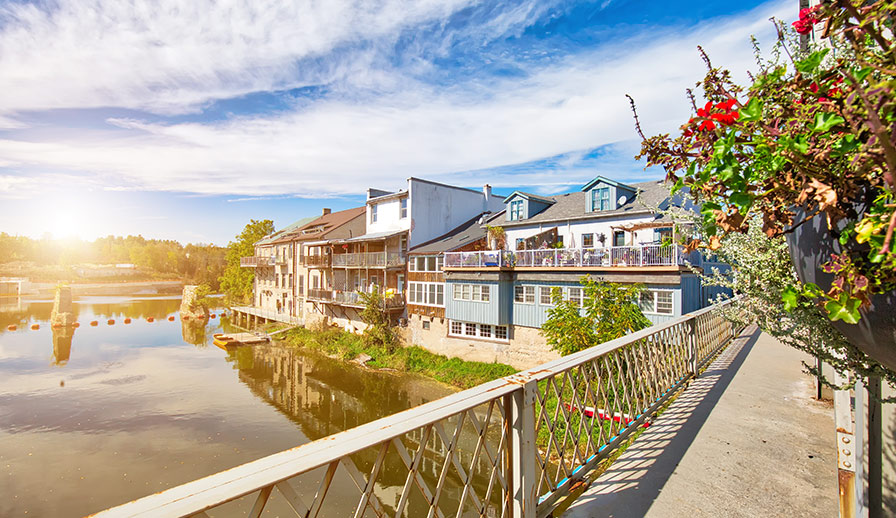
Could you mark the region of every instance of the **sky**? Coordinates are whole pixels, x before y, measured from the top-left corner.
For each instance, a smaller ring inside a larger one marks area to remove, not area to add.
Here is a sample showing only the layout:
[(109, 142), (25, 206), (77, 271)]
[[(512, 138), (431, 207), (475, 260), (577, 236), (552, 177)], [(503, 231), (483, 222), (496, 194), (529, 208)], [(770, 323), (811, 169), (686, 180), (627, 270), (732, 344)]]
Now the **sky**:
[(367, 187), (397, 191), (411, 176), (473, 188), (489, 183), (500, 195), (521, 190), (547, 195), (575, 190), (599, 174), (625, 183), (661, 179), (664, 172), (633, 159), (640, 146), (625, 93), (635, 98), (646, 134), (673, 131), (692, 114), (685, 92), (706, 73), (696, 45), (743, 83), (756, 67), (750, 36), (770, 48), (776, 36), (769, 17), (792, 20), (799, 6), (797, 1), (749, 1), (518, 0), (514, 1), (432, 0), (129, 0), (0, 0), (0, 231), (15, 235), (92, 238), (112, 234), (226, 245), (250, 219), (273, 219), (278, 229), (301, 218), (363, 205)]

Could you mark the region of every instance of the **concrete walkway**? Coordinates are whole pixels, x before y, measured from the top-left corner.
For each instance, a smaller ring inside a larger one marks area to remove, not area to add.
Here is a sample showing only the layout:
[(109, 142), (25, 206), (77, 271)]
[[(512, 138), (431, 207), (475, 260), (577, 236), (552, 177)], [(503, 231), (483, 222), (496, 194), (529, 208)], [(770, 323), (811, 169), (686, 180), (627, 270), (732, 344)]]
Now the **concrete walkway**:
[(751, 326), (689, 387), (564, 514), (563, 518), (634, 517), (671, 518), (768, 517), (837, 517), (837, 464), (832, 405), (813, 401), (813, 379), (802, 372), (801, 361), (810, 358), (759, 331)]

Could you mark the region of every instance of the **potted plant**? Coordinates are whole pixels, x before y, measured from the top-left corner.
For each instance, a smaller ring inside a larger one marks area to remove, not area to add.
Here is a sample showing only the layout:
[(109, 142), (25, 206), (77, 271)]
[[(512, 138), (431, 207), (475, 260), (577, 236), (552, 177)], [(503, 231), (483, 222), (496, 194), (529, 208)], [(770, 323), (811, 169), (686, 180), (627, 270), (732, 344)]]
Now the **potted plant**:
[[(893, 251), (896, 222), (896, 101), (893, 78), (896, 73), (896, 40), (890, 30), (892, 11), (884, 1), (838, 0), (801, 11), (792, 29), (776, 21), (779, 37), (772, 61), (759, 60), (760, 69), (746, 89), (734, 83), (728, 71), (715, 67), (700, 49), (709, 72), (701, 83), (706, 101), (698, 103), (689, 90), (695, 115), (681, 127), (681, 134), (645, 137), (635, 113), (636, 126), (643, 139), (641, 154), (652, 165), (663, 165), (675, 191), (686, 189), (700, 202), (706, 241), (691, 241), (688, 248), (704, 245), (716, 250), (727, 233), (745, 232), (754, 214), (760, 217), (767, 236), (788, 235), (791, 256), (801, 281), (784, 292), (781, 302), (790, 308), (817, 300), (833, 323), (855, 346), (891, 370), (896, 370), (896, 255)], [(813, 32), (822, 43), (814, 46), (800, 44)]]

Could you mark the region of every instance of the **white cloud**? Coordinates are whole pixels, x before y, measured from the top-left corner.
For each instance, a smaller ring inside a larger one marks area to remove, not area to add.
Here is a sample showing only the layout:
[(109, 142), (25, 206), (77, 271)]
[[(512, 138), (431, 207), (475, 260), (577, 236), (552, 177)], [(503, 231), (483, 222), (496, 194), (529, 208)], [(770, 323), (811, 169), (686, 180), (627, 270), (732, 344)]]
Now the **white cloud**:
[[(717, 65), (729, 66), (741, 80), (753, 65), (749, 37), (753, 33), (770, 45), (775, 36), (768, 17), (792, 15), (790, 2), (776, 2), (744, 15), (683, 32), (658, 29), (566, 58), (542, 69), (530, 69), (528, 78), (440, 90), (407, 79), (400, 70), (379, 70), (393, 87), (386, 93), (362, 100), (331, 98), (272, 116), (240, 117), (221, 122), (168, 124), (119, 119), (109, 121), (123, 129), (121, 137), (81, 135), (46, 142), (0, 139), (0, 157), (23, 167), (75, 168), (107, 179), (108, 184), (130, 188), (260, 196), (287, 193), (336, 195), (362, 192), (367, 186), (397, 187), (401, 178), (413, 175), (465, 184), (502, 182), (482, 170), (518, 164), (635, 139), (626, 93), (636, 97), (645, 132), (666, 131), (687, 119), (689, 106), (683, 92), (706, 72), (695, 47), (702, 43)], [(163, 14), (178, 19), (196, 16), (199, 24), (230, 39), (228, 48), (243, 49), (232, 56), (212, 57), (218, 48), (198, 48), (185, 67), (177, 58), (161, 78), (175, 80), (169, 89), (160, 84), (156, 93), (145, 90), (152, 76), (120, 94), (108, 93), (121, 106), (148, 103), (155, 109), (186, 106), (213, 98), (219, 90), (267, 88), (278, 80), (267, 67), (278, 63), (280, 41), (309, 55), (332, 46), (338, 37), (350, 37), (331, 19), (349, 8), (313, 14), (314, 24), (301, 22), (293, 32), (279, 22), (286, 15), (279, 6), (269, 6), (277, 15), (259, 9), (257, 22), (231, 4), (247, 24), (247, 44), (197, 13)], [(423, 17), (448, 12), (446, 8), (404, 6), (394, 1), (383, 13), (352, 13), (353, 27), (375, 22), (387, 30)], [(134, 37), (144, 40), (143, 51), (153, 64), (144, 71), (126, 48), (103, 65), (117, 78), (108, 84), (125, 84), (122, 74), (152, 75), (158, 67), (165, 68), (165, 51), (146, 51), (144, 41), (154, 36), (150, 27)], [(519, 185), (566, 185), (570, 179), (560, 172), (511, 177)], [(516, 10), (498, 23), (500, 32), (525, 23)], [(72, 78), (78, 91), (96, 74), (101, 85), (108, 80), (89, 66), (84, 78)], [(75, 39), (53, 44), (49, 54), (60, 60)], [(196, 30), (187, 24), (164, 37), (189, 39)], [(41, 96), (18, 90), (15, 101), (19, 107)], [(49, 66), (29, 73), (28, 81), (51, 74)], [(0, 56), (10, 56), (8, 38), (0, 38)], [(220, 78), (219, 88), (202, 89), (213, 78)], [(265, 24), (273, 24), (276, 37), (264, 34)], [(90, 54), (75, 52), (74, 61), (83, 62)], [(330, 27), (335, 34), (324, 34), (320, 24)], [(89, 99), (92, 94), (79, 91), (75, 94)], [(202, 63), (200, 57), (212, 58), (213, 64)], [(232, 58), (232, 66), (221, 65)]]

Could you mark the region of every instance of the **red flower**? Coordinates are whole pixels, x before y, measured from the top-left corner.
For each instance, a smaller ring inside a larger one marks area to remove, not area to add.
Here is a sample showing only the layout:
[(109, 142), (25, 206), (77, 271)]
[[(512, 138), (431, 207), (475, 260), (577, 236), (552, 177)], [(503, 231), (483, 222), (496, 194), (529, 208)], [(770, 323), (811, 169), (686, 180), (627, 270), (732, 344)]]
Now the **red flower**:
[(815, 16), (820, 6), (817, 6), (812, 8), (805, 8), (800, 10), (799, 15), (799, 19), (791, 24), (799, 34), (808, 34), (812, 31), (813, 25), (821, 21)]
[(698, 129), (702, 131), (705, 130), (711, 130), (715, 129), (715, 125), (713, 121), (711, 120), (703, 120), (698, 128)]

